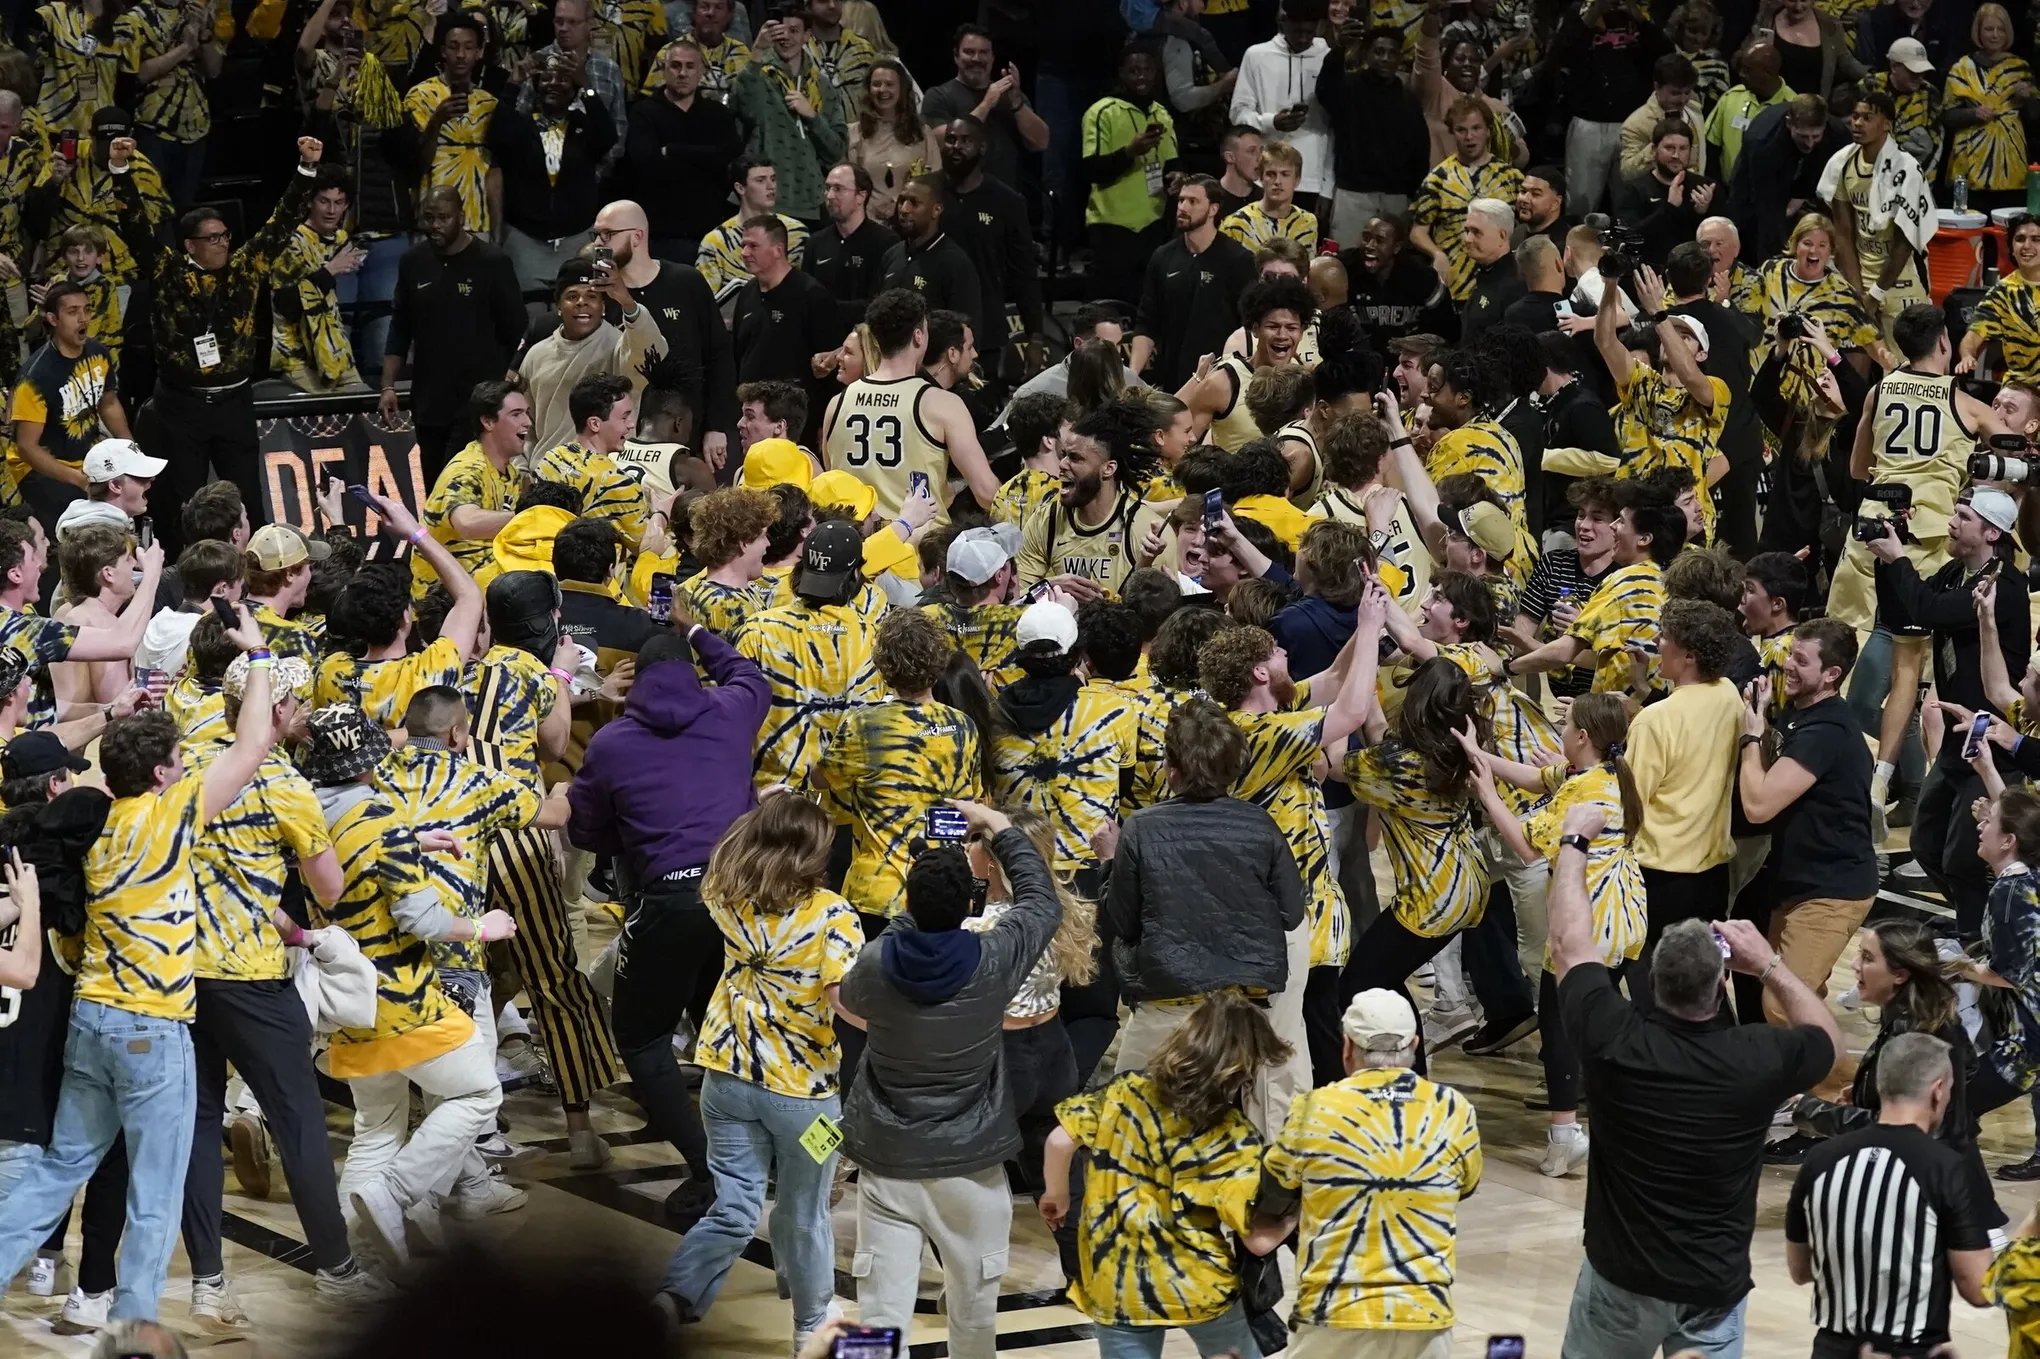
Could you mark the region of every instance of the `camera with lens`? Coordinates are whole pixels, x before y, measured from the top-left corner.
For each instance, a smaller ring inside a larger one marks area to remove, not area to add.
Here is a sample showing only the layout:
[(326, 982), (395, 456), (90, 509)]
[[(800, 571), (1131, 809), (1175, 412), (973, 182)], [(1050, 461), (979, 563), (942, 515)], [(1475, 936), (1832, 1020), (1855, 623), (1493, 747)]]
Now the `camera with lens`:
[(1617, 282), (1634, 272), (1639, 265), (1644, 239), (1640, 232), (1611, 218), (1607, 213), (1587, 213), (1582, 223), (1593, 229), (1603, 250), (1597, 269), (1604, 277)]
[(1884, 504), (1888, 510), (1888, 517), (1859, 517), (1853, 527), (1853, 535), (1857, 540), (1867, 542), (1883, 537), (1888, 528), (1900, 541), (1910, 543), (1916, 541), (1906, 525), (1912, 509), (1912, 490), (1907, 484), (1871, 484), (1863, 490), (1864, 498)]
[(2033, 449), (2024, 436), (2017, 434), (1994, 434), (1987, 437), (1986, 443), (1991, 452), (1974, 454), (1968, 460), (1969, 475), (1973, 480), (2014, 484), (2026, 484), (2037, 479), (2036, 472), (2040, 472), (2040, 463), (2031, 456)]
[(1786, 343), (1803, 338), (1808, 334), (1807, 319), (1804, 314), (1797, 312), (1787, 312), (1777, 319), (1776, 332), (1779, 343)]

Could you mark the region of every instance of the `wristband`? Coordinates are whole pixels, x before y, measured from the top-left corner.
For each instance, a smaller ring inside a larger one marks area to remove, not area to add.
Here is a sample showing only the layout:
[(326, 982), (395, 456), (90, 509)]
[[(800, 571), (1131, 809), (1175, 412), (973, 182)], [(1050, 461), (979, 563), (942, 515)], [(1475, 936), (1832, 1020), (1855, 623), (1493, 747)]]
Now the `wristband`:
[(1392, 448), (1408, 446), (1412, 446), (1413, 441), (1409, 436), (1405, 436), (1391, 441), (1390, 446)]
[(250, 664), (267, 663), (273, 660), (273, 652), (265, 647), (252, 648), (246, 653)]
[(565, 684), (571, 685), (574, 677), (571, 672), (567, 671), (560, 667), (554, 666), (548, 668), (548, 673)]
[(1739, 738), (1739, 748), (1746, 748), (1761, 743), (1764, 738), (1761, 734), (1744, 733)]
[(407, 536), (409, 541), (414, 545), (421, 545), (427, 536), (425, 531), (421, 526), (413, 531)]
[(1588, 838), (1582, 835), (1575, 833), (1561, 836), (1559, 842), (1560, 848), (1570, 848), (1578, 851), (1583, 855), (1587, 855), (1590, 851), (1590, 842)]
[(1782, 963), (1782, 954), (1774, 953), (1773, 957), (1763, 970), (1758, 974), (1757, 979), (1760, 985), (1766, 983), (1772, 971)]
[(293, 947), (306, 947), (304, 929), (300, 926), (293, 924), (291, 932), (281, 937), (286, 946)]

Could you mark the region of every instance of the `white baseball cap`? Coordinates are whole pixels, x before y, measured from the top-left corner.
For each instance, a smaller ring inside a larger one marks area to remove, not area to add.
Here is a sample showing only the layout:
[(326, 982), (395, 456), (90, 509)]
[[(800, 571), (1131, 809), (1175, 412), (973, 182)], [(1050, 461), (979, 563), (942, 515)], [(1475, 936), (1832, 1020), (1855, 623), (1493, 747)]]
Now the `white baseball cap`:
[(1887, 51), (1887, 60), (1901, 65), (1913, 73), (1920, 74), (1930, 72), (1935, 69), (1922, 42), (1918, 38), (1902, 37), (1893, 42)]
[(94, 444), (85, 457), (83, 468), (87, 481), (103, 483), (122, 477), (156, 478), (167, 466), (167, 460), (147, 456), (132, 439), (109, 438)]
[(1356, 995), (1345, 1011), (1341, 1021), (1344, 1034), (1357, 1048), (1375, 1051), (1396, 1051), (1409, 1047), (1419, 1031), (1417, 1019), (1409, 1001), (1394, 991), (1376, 988), (1362, 991)]
[(1020, 543), (1020, 531), (1017, 525), (1001, 523), (995, 525), (973, 527), (962, 531), (950, 545), (946, 559), (946, 571), (973, 585), (984, 585), (1008, 562), (1016, 556)]
[(1076, 621), (1069, 609), (1054, 601), (1042, 600), (1027, 606), (1017, 623), (1016, 642), (1023, 649), (1036, 642), (1051, 641), (1055, 643), (1055, 655), (1065, 654), (1076, 644), (1078, 633)]
[(72, 502), (62, 511), (56, 525), (56, 535), (60, 540), (71, 531), (88, 525), (101, 524), (127, 531), (133, 527), (130, 517), (116, 506), (106, 502), (80, 499)]
[(1701, 352), (1710, 352), (1710, 338), (1704, 324), (1692, 316), (1681, 314), (1673, 314), (1665, 319), (1677, 323), (1684, 328), (1696, 349)]
[(2016, 532), (2018, 506), (2014, 498), (2005, 492), (1991, 487), (1975, 490), (1970, 500), (1971, 509), (1988, 523), (2006, 533)]

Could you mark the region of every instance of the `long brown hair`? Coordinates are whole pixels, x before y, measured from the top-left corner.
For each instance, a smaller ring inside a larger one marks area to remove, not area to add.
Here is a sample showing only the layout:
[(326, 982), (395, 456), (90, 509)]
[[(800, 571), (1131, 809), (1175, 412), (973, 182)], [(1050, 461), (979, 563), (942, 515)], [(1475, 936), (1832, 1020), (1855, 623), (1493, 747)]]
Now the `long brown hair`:
[(1876, 934), (1887, 970), (1906, 974), (1885, 1008), (1902, 1016), (1913, 1030), (1933, 1033), (1955, 1024), (1958, 1012), (1956, 988), (1939, 956), (1938, 947), (1931, 931), (1915, 921), (1885, 920), (1868, 927)]
[(1279, 1065), (1290, 1057), (1293, 1048), (1277, 1036), (1265, 1013), (1234, 990), (1224, 990), (1208, 995), (1183, 1024), (1156, 1049), (1146, 1068), (1162, 1104), (1201, 1131), (1214, 1125), (1230, 1109), (1238, 1107), (1241, 1096), (1264, 1067)]
[(1621, 697), (1613, 693), (1589, 693), (1574, 698), (1569, 715), (1570, 722), (1581, 731), (1617, 778), (1622, 804), (1625, 843), (1633, 843), (1643, 824), (1644, 807), (1624, 754), (1624, 744), (1629, 725), (1629, 717)]
[(1479, 745), (1487, 745), (1492, 727), (1464, 670), (1448, 658), (1439, 655), (1419, 665), (1412, 674), (1394, 727), (1399, 741), (1422, 758), (1425, 788), (1434, 795), (1461, 796), (1467, 792), (1470, 764), (1458, 736), (1470, 720), (1474, 725)]
[[(883, 70), (894, 72), (899, 84), (899, 97), (891, 123), (894, 139), (910, 150), (925, 144), (925, 130), (914, 102), (914, 84), (904, 66), (897, 60), (886, 58), (873, 63), (870, 74)], [(867, 74), (867, 85), (858, 118), (860, 136), (867, 139), (877, 135), (881, 119), (875, 108)]]
[(714, 848), (702, 886), (703, 900), (719, 905), (747, 904), (763, 914), (779, 915), (792, 910), (824, 885), (834, 834), (833, 824), (817, 804), (789, 791), (768, 795), (759, 805), (736, 820)]
[[(1095, 903), (1073, 892), (1060, 875), (1053, 875), (1062, 910), (1062, 919), (1046, 950), (1065, 981), (1080, 985), (1088, 984), (1097, 975)], [(1052, 865), (1056, 858), (1056, 837), (1053, 822), (1031, 807), (1011, 806), (1003, 808), (1013, 827), (1023, 833), (1042, 855), (1045, 862)]]

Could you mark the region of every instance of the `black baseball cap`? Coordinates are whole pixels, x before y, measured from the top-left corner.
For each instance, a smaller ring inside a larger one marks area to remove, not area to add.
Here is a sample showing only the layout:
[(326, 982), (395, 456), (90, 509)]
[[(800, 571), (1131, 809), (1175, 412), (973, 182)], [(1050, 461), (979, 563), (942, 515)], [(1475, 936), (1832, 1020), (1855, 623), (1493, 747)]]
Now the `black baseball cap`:
[(806, 540), (800, 564), (796, 569), (793, 580), (794, 593), (804, 597), (823, 597), (840, 600), (847, 598), (862, 561), (863, 537), (858, 528), (850, 524), (831, 522), (816, 527)]
[(90, 762), (70, 751), (51, 730), (36, 730), (17, 735), (0, 750), (0, 777), (10, 780), (55, 774), (63, 769), (80, 774), (91, 768)]

